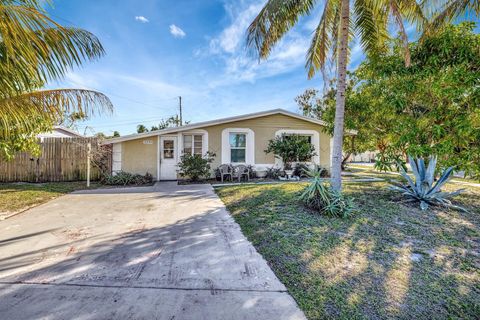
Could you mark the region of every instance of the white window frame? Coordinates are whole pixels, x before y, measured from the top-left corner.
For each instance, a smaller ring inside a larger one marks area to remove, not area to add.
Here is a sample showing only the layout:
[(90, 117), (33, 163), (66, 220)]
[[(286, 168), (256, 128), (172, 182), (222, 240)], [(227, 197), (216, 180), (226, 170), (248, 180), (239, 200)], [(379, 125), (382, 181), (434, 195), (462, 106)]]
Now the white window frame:
[[(320, 165), (320, 135), (318, 131), (314, 130), (287, 129), (283, 129), (281, 130), (276, 131), (275, 136), (281, 136), (282, 134), (291, 135), (298, 134), (296, 135), (307, 136), (311, 136), (311, 142), (314, 147), (314, 151), (316, 154), (309, 163)], [(275, 158), (275, 165), (280, 167), (283, 166), (281, 159)]]
[[(230, 155), (231, 163), (237, 164), (244, 163), (246, 162), (234, 162), (233, 163), (232, 156), (232, 150), (244, 150), (245, 152), (245, 161), (246, 161), (247, 140), (247, 134), (242, 132), (230, 132), (229, 135), (229, 141)], [(230, 143), (230, 137), (233, 135), (241, 135), (245, 136), (245, 146), (243, 147), (232, 147), (232, 145)]]
[(200, 151), (200, 155), (203, 156), (204, 154), (203, 150), (204, 148), (203, 134), (199, 133), (190, 133), (188, 134), (182, 134), (182, 147), (181, 154), (184, 155), (185, 153), (185, 149), (184, 145), (185, 141), (184, 142), (185, 137), (189, 136), (192, 140), (191, 142), (191, 146), (190, 150), (192, 155), (196, 153), (194, 153), (195, 147), (195, 136), (200, 136), (201, 138), (202, 147), (201, 145), (202, 150)]
[(221, 164), (228, 164), (232, 163), (231, 158), (230, 134), (245, 134), (246, 136), (245, 158), (245, 162), (239, 163), (233, 163), (237, 164), (255, 165), (255, 138), (254, 131), (249, 128), (227, 128), (222, 131), (222, 145)]

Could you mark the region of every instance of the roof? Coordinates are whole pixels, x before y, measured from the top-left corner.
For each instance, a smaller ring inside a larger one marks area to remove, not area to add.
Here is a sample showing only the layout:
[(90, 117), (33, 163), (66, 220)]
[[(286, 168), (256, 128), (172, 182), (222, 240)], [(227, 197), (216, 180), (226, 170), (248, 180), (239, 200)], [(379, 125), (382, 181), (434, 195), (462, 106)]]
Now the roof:
[(71, 137), (83, 137), (85, 136), (69, 128), (60, 125), (56, 125), (51, 132), (47, 132), (36, 135), (39, 137), (60, 137), (64, 136)]
[[(131, 134), (126, 136), (108, 139), (103, 142), (103, 144), (109, 144), (132, 140), (166, 134), (170, 133), (179, 132), (201, 128), (221, 124), (245, 120), (267, 116), (277, 114), (281, 114), (313, 123), (323, 126), (327, 125), (324, 121), (304, 116), (282, 109), (274, 109), (272, 110), (264, 111), (242, 115), (201, 122), (175, 127), (168, 128), (161, 130), (152, 131), (144, 133)], [(349, 134), (355, 135), (357, 131), (348, 131)]]

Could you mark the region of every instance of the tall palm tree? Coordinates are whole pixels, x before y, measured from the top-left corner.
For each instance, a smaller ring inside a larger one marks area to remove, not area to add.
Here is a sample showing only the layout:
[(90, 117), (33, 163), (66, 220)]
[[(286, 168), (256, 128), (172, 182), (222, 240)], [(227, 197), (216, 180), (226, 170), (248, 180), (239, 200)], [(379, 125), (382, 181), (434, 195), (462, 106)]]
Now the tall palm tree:
[(105, 51), (97, 37), (88, 31), (71, 27), (63, 27), (50, 18), (43, 7), (46, 1), (38, 0), (0, 0), (0, 140), (6, 140), (14, 134), (34, 132), (39, 122), (52, 124), (61, 121), (64, 116), (73, 112), (79, 112), (87, 116), (97, 112), (111, 111), (113, 107), (107, 96), (96, 91), (80, 89), (58, 89), (40, 90), (49, 82), (63, 78), (70, 69), (81, 65), (84, 61), (98, 59), (104, 55)]
[[(323, 12), (313, 35), (306, 57), (306, 67), (309, 79), (313, 77), (318, 70), (323, 71), (329, 55), (333, 56), (336, 61), (337, 73), (336, 108), (332, 158), (332, 187), (336, 190), (341, 191), (341, 171), (344, 124), (345, 95), (349, 42), (354, 35), (359, 36), (363, 49), (368, 52), (379, 49), (388, 37), (388, 28), (391, 18), (398, 25), (404, 44), (406, 66), (410, 64), (408, 48), (408, 40), (403, 23), (404, 19), (422, 24), (424, 20), (421, 8), (414, 0), (356, 0), (352, 2), (348, 0), (325, 0)], [(253, 47), (261, 59), (266, 59), (277, 42), (297, 23), (300, 17), (309, 15), (320, 1), (316, 0), (269, 0), (248, 28), (247, 41), (248, 46)]]

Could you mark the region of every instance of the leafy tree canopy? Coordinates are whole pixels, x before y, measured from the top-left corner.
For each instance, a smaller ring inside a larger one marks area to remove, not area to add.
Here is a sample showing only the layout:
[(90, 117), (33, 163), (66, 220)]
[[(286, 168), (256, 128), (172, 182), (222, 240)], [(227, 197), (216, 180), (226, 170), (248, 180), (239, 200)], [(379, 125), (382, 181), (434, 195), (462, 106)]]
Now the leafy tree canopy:
[[(421, 41), (411, 44), (411, 66), (407, 68), (404, 64), (401, 41), (393, 41), (386, 43), (383, 52), (369, 54), (366, 59), (350, 77), (346, 103), (346, 128), (359, 130), (357, 151), (372, 149), (380, 150), (380, 159), (388, 163), (403, 158), (407, 154), (421, 156), (438, 155), (440, 166), (445, 167), (453, 166), (474, 176), (480, 176), (480, 35), (474, 33), (475, 23), (465, 22), (458, 25), (451, 25), (434, 34), (424, 36)], [(329, 131), (333, 125), (334, 105), (335, 94), (331, 88), (322, 99), (311, 108), (321, 108), (322, 119), (330, 124)]]

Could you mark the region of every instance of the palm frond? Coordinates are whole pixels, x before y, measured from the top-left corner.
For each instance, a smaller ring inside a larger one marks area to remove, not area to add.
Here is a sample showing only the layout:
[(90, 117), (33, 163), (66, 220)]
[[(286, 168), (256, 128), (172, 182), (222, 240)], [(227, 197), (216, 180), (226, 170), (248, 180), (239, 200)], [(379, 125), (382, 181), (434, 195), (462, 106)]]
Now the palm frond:
[(431, 22), (425, 29), (427, 33), (431, 33), (436, 31), (442, 26), (451, 21), (455, 18), (462, 15), (470, 10), (475, 12), (477, 15), (480, 14), (480, 2), (477, 0), (450, 0), (445, 3), (441, 8), (437, 8), (437, 14), (435, 14)]
[(337, 13), (338, 1), (332, 0), (327, 0), (320, 21), (313, 34), (312, 40), (306, 56), (306, 63), (305, 67), (308, 73), (308, 78), (312, 78), (318, 69), (323, 71), (332, 43), (330, 38), (330, 34), (331, 25), (335, 22), (335, 18)]
[(46, 82), (63, 77), (68, 69), (79, 65), (86, 60), (93, 60), (103, 56), (105, 52), (98, 38), (89, 32), (78, 28), (66, 28), (59, 25), (45, 14), (34, 7), (6, 4), (0, 4), (0, 49), (2, 53), (2, 67), (0, 67), (0, 77), (13, 77), (13, 71), (20, 73), (16, 75), (17, 79), (23, 79), (18, 85), (22, 90), (34, 88), (24, 88), (30, 83), (24, 79), (37, 79), (41, 82)]
[(368, 52), (375, 51), (388, 39), (388, 11), (383, 1), (365, 0), (355, 0), (354, 4), (355, 24), (355, 29), (360, 38), (363, 49)]
[(37, 91), (7, 98), (0, 100), (0, 136), (7, 137), (10, 131), (14, 130), (27, 132), (35, 127), (36, 121), (31, 119), (40, 118), (50, 121), (55, 122), (62, 119), (65, 113), (79, 112), (89, 116), (96, 114), (111, 113), (113, 109), (113, 105), (107, 96), (102, 93), (90, 90), (78, 89), (57, 89), (53, 90), (47, 90)]
[(301, 16), (308, 15), (316, 3), (316, 0), (269, 0), (261, 10), (248, 28), (247, 33), (247, 46), (254, 49), (260, 59), (264, 59), (268, 57), (275, 44), (296, 24)]

